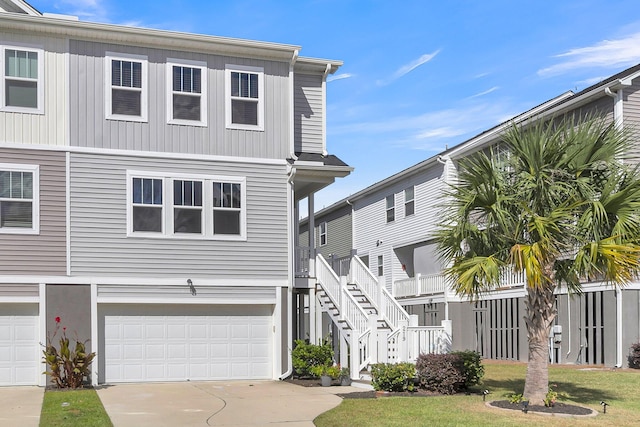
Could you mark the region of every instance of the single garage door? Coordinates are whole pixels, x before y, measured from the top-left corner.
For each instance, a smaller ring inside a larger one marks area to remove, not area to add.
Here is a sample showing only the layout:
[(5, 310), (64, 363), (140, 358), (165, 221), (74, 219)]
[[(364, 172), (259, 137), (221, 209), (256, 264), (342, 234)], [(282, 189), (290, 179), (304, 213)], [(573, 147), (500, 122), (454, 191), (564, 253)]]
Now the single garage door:
[(37, 385), (40, 371), (44, 370), (40, 364), (41, 354), (39, 344), (39, 321), (37, 304), (0, 304), (0, 386), (13, 385)]
[(105, 383), (124, 382), (241, 379), (272, 379), (272, 324), (273, 306), (265, 305), (243, 306), (191, 305), (107, 305), (99, 310), (104, 324), (104, 361)]

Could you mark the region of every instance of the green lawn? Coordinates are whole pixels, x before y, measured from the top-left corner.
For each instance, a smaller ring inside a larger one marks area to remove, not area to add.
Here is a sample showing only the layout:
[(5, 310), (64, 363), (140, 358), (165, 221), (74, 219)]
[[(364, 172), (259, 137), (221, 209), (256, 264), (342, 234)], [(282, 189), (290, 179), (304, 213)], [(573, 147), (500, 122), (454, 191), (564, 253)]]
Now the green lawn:
[[(317, 427), (357, 426), (544, 426), (637, 426), (640, 422), (640, 400), (637, 395), (640, 388), (640, 370), (582, 370), (577, 367), (559, 367), (553, 366), (549, 368), (550, 382), (557, 385), (557, 391), (568, 397), (559, 401), (589, 407), (598, 411), (599, 415), (593, 418), (571, 418), (551, 417), (515, 411), (507, 411), (486, 407), (479, 395), (464, 395), (429, 397), (394, 397), (371, 399), (345, 399), (338, 407), (319, 416), (315, 421)], [(491, 390), (487, 400), (506, 400), (509, 395), (523, 392), (526, 364), (507, 363), (503, 364), (485, 363), (485, 375), (482, 387)], [(602, 414), (601, 400), (608, 402), (607, 414)]]
[(79, 390), (59, 391), (45, 391), (39, 426), (46, 427), (63, 426), (67, 427), (71, 426), (94, 427), (111, 427), (113, 426), (95, 390), (91, 389), (83, 389)]

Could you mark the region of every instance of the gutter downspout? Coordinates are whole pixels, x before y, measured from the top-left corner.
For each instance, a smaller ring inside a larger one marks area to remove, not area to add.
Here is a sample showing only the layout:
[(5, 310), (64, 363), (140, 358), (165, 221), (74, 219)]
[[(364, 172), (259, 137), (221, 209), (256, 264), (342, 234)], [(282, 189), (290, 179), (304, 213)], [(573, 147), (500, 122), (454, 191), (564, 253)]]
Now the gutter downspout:
[(327, 114), (326, 115), (327, 107), (327, 103), (326, 99), (327, 97), (326, 84), (327, 76), (331, 71), (332, 65), (329, 63), (327, 63), (325, 71), (323, 75), (322, 82), (322, 110), (324, 113), (322, 119), (322, 134), (323, 152), (323, 156), (327, 156), (328, 152), (326, 148), (327, 136), (327, 124), (326, 120)]
[(568, 350), (565, 356), (565, 360), (569, 358), (568, 357), (571, 352), (571, 296), (567, 288), (567, 301), (568, 325), (568, 329), (567, 333), (568, 337)]
[[(294, 67), (299, 55), (299, 51), (297, 48), (294, 52), (290, 61), (289, 70), (289, 87), (290, 93), (289, 118), (290, 122), (289, 131), (289, 144), (290, 158), (294, 160), (294, 161), (298, 159), (295, 153), (295, 131), (294, 127), (295, 119), (295, 100)], [(295, 176), (295, 170), (293, 174)]]
[(293, 297), (293, 283), (295, 279), (294, 271), (295, 269), (295, 232), (294, 228), (297, 223), (297, 218), (291, 218), (294, 214), (293, 203), (295, 203), (294, 196), (294, 183), (293, 181), (297, 171), (295, 167), (289, 166), (287, 182), (290, 188), (288, 192), (287, 200), (289, 216), (289, 237), (288, 241), (289, 251), (289, 260), (287, 296), (287, 348), (288, 350), (286, 355), (287, 361), (287, 371), (278, 378), (282, 380), (290, 376), (293, 371), (292, 359), (293, 331), (292, 309), (294, 304)]

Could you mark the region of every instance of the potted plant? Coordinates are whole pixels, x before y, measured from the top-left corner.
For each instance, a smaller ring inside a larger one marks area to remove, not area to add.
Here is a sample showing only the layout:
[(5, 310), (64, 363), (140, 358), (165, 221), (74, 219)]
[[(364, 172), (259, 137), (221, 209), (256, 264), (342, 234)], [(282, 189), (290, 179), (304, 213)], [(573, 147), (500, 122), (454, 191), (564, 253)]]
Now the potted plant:
[(342, 368), (341, 368), (339, 377), (341, 386), (350, 386), (352, 381), (350, 374), (350, 370), (348, 367), (344, 367)]
[(325, 387), (331, 386), (332, 380), (337, 379), (340, 375), (340, 370), (339, 366), (323, 365), (318, 365), (311, 368), (311, 372), (315, 377), (320, 377), (321, 381), (321, 385)]

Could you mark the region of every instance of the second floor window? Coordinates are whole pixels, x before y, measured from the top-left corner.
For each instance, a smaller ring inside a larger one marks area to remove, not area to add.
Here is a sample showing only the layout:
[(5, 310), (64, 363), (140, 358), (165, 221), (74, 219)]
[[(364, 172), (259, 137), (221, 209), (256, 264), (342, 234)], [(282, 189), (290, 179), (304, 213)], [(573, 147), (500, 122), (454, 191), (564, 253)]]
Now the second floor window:
[(180, 180), (174, 180), (174, 196), (173, 200), (174, 206), (174, 233), (202, 233), (203, 196), (202, 191), (202, 181)]
[(132, 188), (133, 198), (132, 223), (133, 231), (163, 232), (163, 182), (161, 179), (143, 178), (133, 178)]
[(392, 222), (395, 220), (395, 195), (391, 195), (386, 197), (386, 221), (387, 223)]
[(106, 59), (107, 65), (107, 79), (108, 83), (107, 90), (106, 103), (107, 118), (120, 120), (141, 121), (147, 121), (147, 64), (146, 57), (134, 56), (120, 58), (107, 55)]
[(42, 113), (43, 109), (42, 104), (43, 90), (42, 73), (43, 75), (42, 58), (42, 50), (5, 47), (2, 49), (2, 56), (3, 70), (2, 75), (3, 79), (2, 86), (0, 93), (2, 93), (2, 110), (29, 113)]
[(227, 108), (226, 115), (227, 127), (231, 128), (253, 130), (263, 130), (263, 76), (264, 74), (262, 68), (239, 66), (228, 66), (226, 71), (227, 85)]
[(320, 246), (326, 245), (327, 243), (327, 224), (326, 222), (322, 222), (319, 226), (319, 242)]
[(168, 82), (168, 97), (169, 101), (168, 110), (168, 123), (195, 125), (200, 125), (205, 126), (207, 122), (206, 119), (206, 63), (196, 63), (182, 64), (170, 59), (168, 65), (168, 71), (170, 78)]
[(383, 276), (384, 274), (384, 268), (383, 257), (384, 256), (380, 255), (377, 258), (377, 270), (378, 276)]
[(414, 214), (415, 212), (414, 189), (413, 185), (412, 187), (407, 188), (404, 192), (405, 202), (405, 216), (410, 216)]
[(22, 233), (33, 234), (38, 232), (39, 224), (38, 166), (6, 165), (0, 164), (0, 233)]

